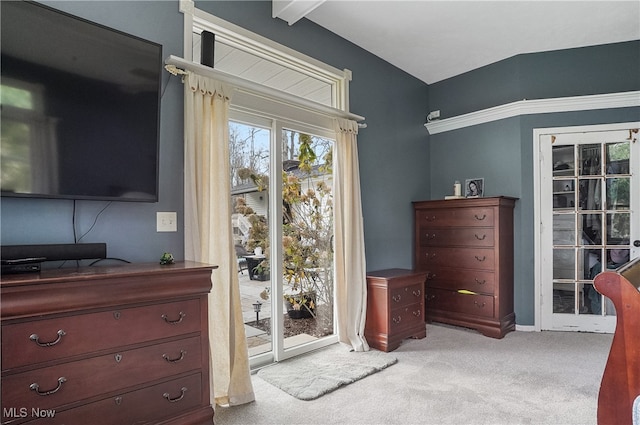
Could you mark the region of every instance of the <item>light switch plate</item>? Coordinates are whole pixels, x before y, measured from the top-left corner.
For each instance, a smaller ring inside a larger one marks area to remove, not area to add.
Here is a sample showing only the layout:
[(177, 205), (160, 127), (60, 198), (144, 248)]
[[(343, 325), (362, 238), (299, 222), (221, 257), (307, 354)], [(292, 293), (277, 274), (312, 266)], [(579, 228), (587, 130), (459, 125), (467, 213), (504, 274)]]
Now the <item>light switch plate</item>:
[(177, 232), (177, 212), (157, 212), (157, 232)]

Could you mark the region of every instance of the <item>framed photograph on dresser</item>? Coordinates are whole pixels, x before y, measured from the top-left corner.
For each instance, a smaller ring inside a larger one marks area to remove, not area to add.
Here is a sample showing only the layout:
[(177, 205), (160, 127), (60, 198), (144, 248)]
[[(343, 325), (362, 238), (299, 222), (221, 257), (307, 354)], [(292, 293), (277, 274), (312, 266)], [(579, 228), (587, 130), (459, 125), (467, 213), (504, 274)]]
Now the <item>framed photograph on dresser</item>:
[(484, 178), (475, 178), (473, 179), (469, 179), (465, 180), (465, 196), (468, 198), (476, 198), (483, 197), (484, 193)]

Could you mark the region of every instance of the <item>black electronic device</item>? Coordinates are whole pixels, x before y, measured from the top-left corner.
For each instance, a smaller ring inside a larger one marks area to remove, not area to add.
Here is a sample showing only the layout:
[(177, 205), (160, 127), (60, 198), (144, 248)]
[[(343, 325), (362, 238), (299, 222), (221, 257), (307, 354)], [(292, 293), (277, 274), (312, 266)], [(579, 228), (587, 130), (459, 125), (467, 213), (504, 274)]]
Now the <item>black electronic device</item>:
[(88, 260), (93, 259), (98, 260), (107, 258), (107, 251), (105, 243), (75, 243), (73, 244), (43, 244), (21, 245), (5, 245), (0, 248), (0, 262), (3, 274), (12, 273), (36, 272), (41, 270), (41, 263), (52, 261), (67, 261)]
[(41, 262), (47, 260), (43, 257), (35, 258), (25, 258), (13, 260), (0, 260), (2, 274), (9, 274), (24, 273), (39, 272), (41, 268)]
[(159, 132), (161, 85), (163, 72), (162, 45), (74, 16), (35, 2), (17, 1), (0, 1), (2, 100), (1, 110), (2, 132), (2, 196), (158, 202)]

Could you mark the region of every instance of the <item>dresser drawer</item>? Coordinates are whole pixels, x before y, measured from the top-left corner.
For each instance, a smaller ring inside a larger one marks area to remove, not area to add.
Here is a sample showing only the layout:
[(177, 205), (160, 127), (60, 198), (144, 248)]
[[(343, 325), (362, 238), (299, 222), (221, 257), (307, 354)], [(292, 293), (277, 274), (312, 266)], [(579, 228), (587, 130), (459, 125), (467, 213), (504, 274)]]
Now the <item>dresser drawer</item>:
[(494, 316), (494, 299), (492, 296), (479, 294), (462, 294), (456, 291), (451, 291), (435, 288), (430, 288), (426, 290), (426, 304), (425, 308), (428, 314), (431, 310), (442, 310), (480, 316), (490, 318)]
[(440, 228), (422, 225), (420, 229), (418, 244), (422, 246), (465, 246), (494, 247), (494, 229), (490, 227), (466, 228)]
[[(57, 365), (6, 376), (2, 380), (2, 396), (3, 406), (15, 406), (46, 409), (62, 406), (69, 403), (129, 387), (141, 382), (151, 381), (202, 368), (200, 336), (184, 339), (127, 351), (121, 351), (110, 354)], [(33, 384), (37, 384), (38, 388), (32, 388)]]
[(454, 264), (458, 267), (463, 268), (489, 270), (493, 270), (495, 266), (495, 250), (487, 248), (462, 248), (440, 247), (419, 247), (418, 252), (417, 259), (419, 267), (423, 270), (429, 270), (435, 267), (445, 267)]
[(495, 273), (491, 271), (468, 269), (464, 269), (448, 267), (433, 267), (428, 272), (426, 282), (426, 288), (439, 288), (453, 290), (465, 289), (470, 291), (488, 294), (493, 294), (495, 290)]
[(452, 208), (430, 209), (422, 209), (416, 210), (416, 225), (420, 226), (451, 227), (461, 226), (465, 227), (469, 226), (494, 227), (494, 212), (493, 208), (485, 208), (479, 207), (477, 208)]
[(390, 312), (389, 317), (389, 334), (391, 335), (402, 332), (402, 330), (409, 328), (413, 328), (417, 326), (424, 326), (424, 302), (409, 305), (405, 307), (395, 309)]
[(200, 303), (198, 299), (189, 300), (131, 308), (118, 309), (72, 316), (30, 321), (25, 323), (6, 324), (2, 326), (2, 371), (14, 368), (96, 351), (199, 331), (201, 326)]
[(130, 425), (157, 424), (160, 420), (174, 416), (209, 402), (202, 400), (202, 374), (198, 373), (130, 392), (116, 395), (112, 397), (76, 408), (56, 413), (53, 418), (36, 420), (28, 423), (41, 425), (115, 425)]
[(418, 283), (407, 287), (391, 288), (389, 296), (390, 309), (393, 310), (418, 302), (422, 302), (424, 297), (423, 286), (423, 282)]

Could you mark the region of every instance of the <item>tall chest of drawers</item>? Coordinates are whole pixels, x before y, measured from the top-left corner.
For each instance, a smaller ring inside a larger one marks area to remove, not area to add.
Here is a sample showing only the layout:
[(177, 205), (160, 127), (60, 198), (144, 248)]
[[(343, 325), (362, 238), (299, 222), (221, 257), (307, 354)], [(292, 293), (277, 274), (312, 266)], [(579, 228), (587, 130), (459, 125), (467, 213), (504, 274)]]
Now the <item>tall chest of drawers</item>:
[(515, 324), (513, 279), (514, 275), (513, 256), (514, 235), (513, 230), (513, 211), (516, 199), (504, 197), (462, 199), (414, 202), (415, 248), (415, 268), (427, 273), (425, 293), (426, 299), (426, 320), (474, 328), (486, 336), (501, 338), (508, 332), (515, 329)]
[(89, 267), (43, 271), (37, 274), (3, 276), (0, 286), (2, 301), (0, 315), (2, 330), (2, 424), (93, 424), (139, 424), (192, 425), (213, 423), (213, 410), (210, 403), (209, 367), (208, 314), (207, 294), (210, 290), (212, 266), (188, 262), (180, 262), (170, 265), (144, 264), (109, 267)]

